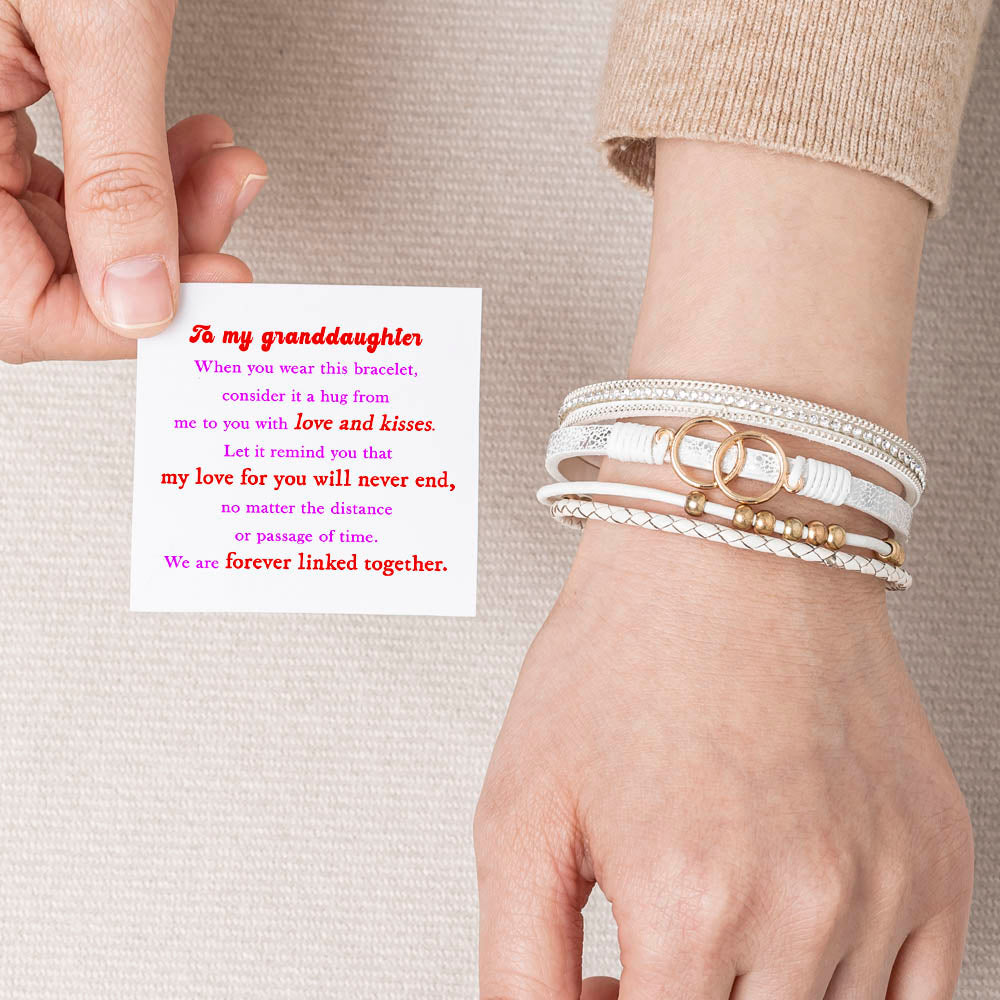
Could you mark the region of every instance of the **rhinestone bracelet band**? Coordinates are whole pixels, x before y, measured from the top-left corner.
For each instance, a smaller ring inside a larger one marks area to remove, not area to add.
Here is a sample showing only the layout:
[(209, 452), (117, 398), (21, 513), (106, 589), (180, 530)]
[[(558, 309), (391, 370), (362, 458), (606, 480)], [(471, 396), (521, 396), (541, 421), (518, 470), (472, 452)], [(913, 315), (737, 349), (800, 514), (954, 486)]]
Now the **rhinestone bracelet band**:
[(592, 384), (573, 391), (565, 399), (558, 414), (561, 426), (640, 415), (691, 416), (709, 413), (734, 422), (780, 431), (821, 443), (827, 443), (867, 459), (891, 472), (905, 488), (909, 504), (915, 505), (925, 488), (926, 476), (924, 459), (909, 442), (878, 424), (829, 407), (767, 391), (724, 384), (676, 379), (631, 379)]

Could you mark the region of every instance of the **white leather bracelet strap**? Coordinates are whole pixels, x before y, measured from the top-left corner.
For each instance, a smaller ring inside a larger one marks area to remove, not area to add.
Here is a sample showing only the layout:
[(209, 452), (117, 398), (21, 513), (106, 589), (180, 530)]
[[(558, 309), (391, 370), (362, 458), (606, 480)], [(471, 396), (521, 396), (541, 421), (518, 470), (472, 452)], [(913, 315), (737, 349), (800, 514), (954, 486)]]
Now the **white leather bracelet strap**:
[(558, 413), (561, 427), (640, 417), (689, 417), (703, 415), (720, 417), (734, 423), (776, 431), (832, 446), (865, 459), (891, 473), (903, 485), (906, 501), (913, 507), (919, 500), (926, 483), (925, 463), (920, 453), (901, 437), (874, 423), (825, 406), (761, 390), (723, 384), (674, 379), (638, 379), (613, 381), (586, 386), (569, 393)]
[[(651, 464), (670, 464), (670, 439), (654, 425), (623, 422), (611, 424), (590, 424), (560, 427), (550, 436), (546, 456), (546, 469), (555, 480), (589, 478), (599, 463), (587, 460), (607, 456), (621, 461)], [(843, 467), (799, 456), (791, 461), (790, 479), (804, 482), (797, 495), (837, 506), (847, 506), (876, 518), (890, 529), (894, 536), (904, 541), (908, 540), (913, 510), (902, 497), (852, 474)], [(719, 442), (688, 434), (679, 444), (679, 457), (684, 466), (710, 471)], [(762, 482), (776, 483), (781, 471), (777, 456), (771, 452), (748, 448), (740, 476)], [(730, 472), (737, 460), (736, 450), (729, 450), (722, 464), (723, 471)]]
[[(539, 489), (536, 494), (538, 500), (543, 503), (583, 494), (605, 496), (635, 500), (653, 501), (686, 509), (687, 496), (654, 488), (617, 482), (581, 481), (568, 484), (564, 482), (550, 484)], [(886, 541), (869, 536), (845, 531), (843, 545), (848, 547), (868, 549), (877, 556), (890, 557), (893, 553), (893, 547)], [(737, 511), (734, 507), (706, 500), (702, 494), (703, 503), (701, 512), (732, 522)], [(771, 530), (767, 533), (782, 537), (785, 529), (785, 521), (770, 516)], [(800, 520), (797, 526), (801, 534), (802, 524)]]
[(766, 537), (727, 526), (709, 523), (671, 514), (655, 514), (639, 509), (612, 505), (569, 497), (553, 501), (549, 513), (564, 523), (581, 524), (586, 520), (603, 520), (611, 523), (628, 524), (674, 534), (687, 535), (752, 551), (765, 552), (784, 558), (794, 558), (879, 578), (888, 590), (900, 591), (908, 589), (912, 583), (911, 575), (902, 568), (860, 555), (826, 551), (804, 543)]

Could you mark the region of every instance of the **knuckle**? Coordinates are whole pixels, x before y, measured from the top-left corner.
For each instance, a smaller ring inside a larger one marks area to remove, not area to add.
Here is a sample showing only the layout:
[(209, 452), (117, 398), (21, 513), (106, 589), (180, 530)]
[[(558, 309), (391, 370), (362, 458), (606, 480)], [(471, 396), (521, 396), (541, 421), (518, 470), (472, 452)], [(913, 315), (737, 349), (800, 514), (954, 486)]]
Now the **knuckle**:
[(650, 953), (662, 951), (667, 940), (679, 940), (691, 946), (693, 952), (709, 962), (721, 961), (732, 955), (738, 942), (752, 933), (757, 920), (757, 909), (751, 882), (723, 864), (708, 865), (704, 860), (689, 857), (676, 864), (659, 868), (656, 876), (639, 890), (637, 936), (632, 945)]
[(513, 853), (523, 849), (535, 840), (540, 827), (541, 819), (528, 796), (515, 798), (494, 786), (485, 788), (478, 802), (473, 822), (474, 845), (477, 855), (483, 856), (500, 852)]
[(938, 817), (937, 866), (943, 884), (960, 896), (971, 892), (974, 877), (975, 857), (975, 844), (974, 831), (968, 811), (962, 800)]
[(76, 210), (86, 215), (108, 216), (126, 225), (154, 218), (167, 208), (169, 197), (166, 187), (150, 157), (135, 153), (119, 158), (118, 162), (90, 173), (76, 186), (69, 199)]
[(494, 840), (494, 832), (498, 830), (500, 817), (498, 806), (494, 798), (488, 791), (484, 790), (478, 801), (473, 818), (473, 840), (475, 852), (478, 856), (488, 851)]
[(881, 907), (889, 911), (896, 911), (905, 906), (913, 885), (913, 873), (904, 855), (894, 854), (889, 857), (883, 857), (877, 867), (875, 878), (875, 899)]
[(21, 336), (17, 333), (0, 329), (0, 362), (12, 365), (19, 365), (24, 364), (31, 360), (25, 350)]
[(911, 861), (913, 906), (920, 911), (935, 911), (950, 904), (969, 901), (972, 895), (976, 854), (974, 832), (968, 809), (960, 790), (949, 771), (935, 795), (928, 793), (923, 818), (903, 839), (903, 847)]
[(812, 938), (829, 936), (840, 923), (850, 907), (856, 891), (856, 879), (847, 864), (813, 867), (798, 875), (794, 885), (790, 890), (791, 900), (788, 915), (788, 923), (806, 936)]
[(44, 72), (33, 50), (28, 48), (18, 15), (9, 8), (9, 3), (0, 2), (0, 104), (6, 108), (30, 106), (44, 94), (48, 88)]
[(697, 885), (687, 884), (682, 889), (682, 893), (678, 898), (678, 917), (683, 934), (700, 940), (700, 952), (713, 962), (732, 952), (733, 945), (747, 930), (751, 909), (746, 891), (731, 880), (717, 878)]
[(554, 879), (560, 886), (571, 880), (575, 859), (575, 826), (567, 811), (558, 808), (552, 795), (542, 789), (525, 784), (515, 793), (510, 783), (487, 782), (479, 799), (473, 821), (473, 840), (480, 885), (506, 878), (516, 869), (524, 880), (548, 883)]

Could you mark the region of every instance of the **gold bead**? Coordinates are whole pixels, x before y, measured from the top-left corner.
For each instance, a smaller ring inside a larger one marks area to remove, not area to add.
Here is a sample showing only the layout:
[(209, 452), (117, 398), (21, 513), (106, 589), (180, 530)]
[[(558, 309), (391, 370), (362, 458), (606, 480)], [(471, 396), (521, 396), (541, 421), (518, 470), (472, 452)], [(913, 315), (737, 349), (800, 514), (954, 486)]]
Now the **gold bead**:
[(783, 536), (786, 540), (795, 541), (802, 540), (805, 526), (800, 519), (793, 517), (785, 519), (783, 532)]
[(889, 564), (897, 567), (902, 566), (905, 558), (905, 552), (902, 545), (895, 538), (885, 539), (891, 550), (889, 554), (883, 556), (879, 555), (879, 559)]
[(752, 530), (754, 523), (754, 512), (751, 507), (745, 504), (741, 504), (735, 508), (732, 520), (733, 526), (739, 529), (746, 531)]
[(776, 520), (775, 514), (767, 510), (761, 510), (756, 513), (753, 520), (753, 530), (759, 534), (764, 535), (773, 533)]
[(824, 546), (835, 551), (843, 548), (846, 542), (846, 531), (842, 526), (835, 524), (828, 525), (828, 536)]
[(696, 490), (688, 493), (685, 502), (685, 509), (686, 513), (694, 517), (698, 517), (703, 516), (707, 499), (704, 493)]
[(824, 545), (827, 540), (828, 534), (827, 526), (823, 522), (815, 521), (810, 521), (807, 525), (807, 539), (809, 543), (818, 546)]

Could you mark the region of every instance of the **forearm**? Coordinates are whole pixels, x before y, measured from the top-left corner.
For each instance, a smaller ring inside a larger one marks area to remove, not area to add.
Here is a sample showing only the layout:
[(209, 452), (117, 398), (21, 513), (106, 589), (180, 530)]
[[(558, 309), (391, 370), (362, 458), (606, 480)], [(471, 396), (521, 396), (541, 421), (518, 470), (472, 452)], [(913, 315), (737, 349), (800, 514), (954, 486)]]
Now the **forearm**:
[(632, 376), (675, 376), (751, 385), (810, 399), (864, 416), (906, 435), (905, 385), (920, 256), (927, 216), (927, 202), (901, 184), (864, 172), (791, 154), (775, 154), (749, 146), (684, 140), (658, 140), (653, 232), (647, 282), (631, 366)]

